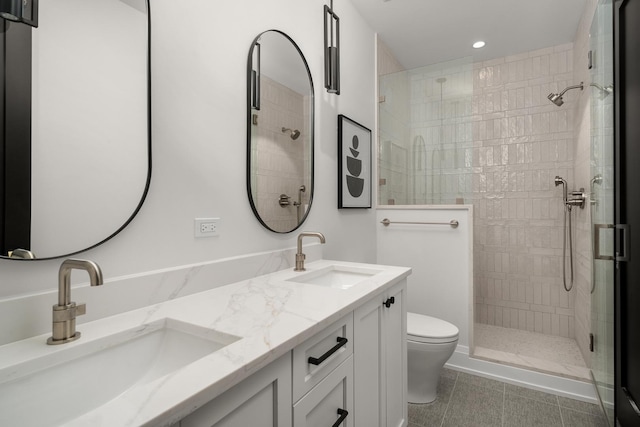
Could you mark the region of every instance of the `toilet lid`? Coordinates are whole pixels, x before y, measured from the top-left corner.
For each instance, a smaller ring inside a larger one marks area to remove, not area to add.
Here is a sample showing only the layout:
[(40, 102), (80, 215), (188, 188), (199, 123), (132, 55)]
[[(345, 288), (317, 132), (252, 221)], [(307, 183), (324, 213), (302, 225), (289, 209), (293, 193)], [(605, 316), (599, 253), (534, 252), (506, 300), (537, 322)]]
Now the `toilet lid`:
[(456, 341), (458, 338), (459, 331), (456, 326), (443, 320), (428, 316), (407, 312), (407, 333), (409, 341), (414, 341), (428, 343), (446, 343)]

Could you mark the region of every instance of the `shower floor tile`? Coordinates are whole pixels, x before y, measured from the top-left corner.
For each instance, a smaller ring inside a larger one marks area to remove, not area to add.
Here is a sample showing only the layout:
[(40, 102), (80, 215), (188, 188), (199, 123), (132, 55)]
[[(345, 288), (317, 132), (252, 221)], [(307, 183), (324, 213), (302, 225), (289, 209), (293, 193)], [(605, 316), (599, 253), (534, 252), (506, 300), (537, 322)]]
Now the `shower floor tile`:
[(575, 340), (561, 337), (542, 334), (521, 330), (476, 323), (474, 327), (474, 346), (473, 357), (479, 358), (496, 362), (575, 379), (590, 381), (590, 374)]

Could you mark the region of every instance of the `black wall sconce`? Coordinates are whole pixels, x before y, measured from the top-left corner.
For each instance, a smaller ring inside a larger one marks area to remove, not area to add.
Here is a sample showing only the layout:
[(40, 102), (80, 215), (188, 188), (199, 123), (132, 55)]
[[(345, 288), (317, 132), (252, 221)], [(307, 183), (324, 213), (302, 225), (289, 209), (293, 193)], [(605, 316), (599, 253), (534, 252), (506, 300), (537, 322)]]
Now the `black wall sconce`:
[(333, 12), (333, 0), (331, 0), (331, 6), (324, 5), (324, 53), (325, 75), (325, 87), (328, 93), (340, 94), (340, 52), (339, 29), (339, 17)]
[(24, 23), (33, 27), (38, 27), (38, 0), (0, 0), (0, 17), (10, 21)]
[(252, 57), (251, 66), (251, 80), (250, 84), (251, 90), (251, 96), (250, 100), (251, 104), (251, 108), (256, 110), (260, 110), (260, 84), (261, 50), (261, 46), (259, 42), (256, 42), (253, 47), (251, 53)]

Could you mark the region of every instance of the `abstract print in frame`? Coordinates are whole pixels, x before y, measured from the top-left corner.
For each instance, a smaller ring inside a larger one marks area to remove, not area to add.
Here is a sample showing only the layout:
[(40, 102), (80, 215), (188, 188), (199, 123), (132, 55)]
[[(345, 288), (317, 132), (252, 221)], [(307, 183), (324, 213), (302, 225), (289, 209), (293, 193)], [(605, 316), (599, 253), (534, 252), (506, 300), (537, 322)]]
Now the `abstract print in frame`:
[(338, 208), (371, 208), (371, 186), (372, 174), (371, 165), (372, 161), (371, 142), (371, 130), (343, 115), (338, 115)]

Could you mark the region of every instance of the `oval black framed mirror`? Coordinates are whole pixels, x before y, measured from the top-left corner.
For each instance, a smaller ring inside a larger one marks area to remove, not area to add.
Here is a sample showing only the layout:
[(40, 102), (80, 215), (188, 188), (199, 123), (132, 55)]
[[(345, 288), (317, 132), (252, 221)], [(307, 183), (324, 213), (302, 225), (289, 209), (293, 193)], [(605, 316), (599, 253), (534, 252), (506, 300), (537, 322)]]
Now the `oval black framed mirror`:
[(305, 220), (309, 212), (313, 197), (314, 131), (314, 91), (312, 78), (306, 59), (297, 44), (286, 34), (277, 30), (269, 30), (257, 35), (250, 47), (247, 72), (247, 191), (252, 210), (262, 225), (273, 232), (288, 233), (298, 228)]
[[(39, 26), (29, 34), (30, 43), (31, 95), (29, 152), (30, 174), (22, 179), (6, 180), (0, 187), (0, 198), (4, 204), (3, 231), (0, 235), (1, 256), (10, 260), (34, 255), (36, 260), (64, 257), (98, 246), (122, 231), (139, 211), (148, 191), (151, 175), (150, 76), (150, 16), (148, 0), (59, 0), (55, 2), (39, 2)], [(6, 26), (6, 38), (13, 31), (22, 31), (15, 22)], [(6, 174), (13, 159), (5, 158), (0, 168)], [(12, 58), (7, 58), (4, 65), (10, 67)]]

